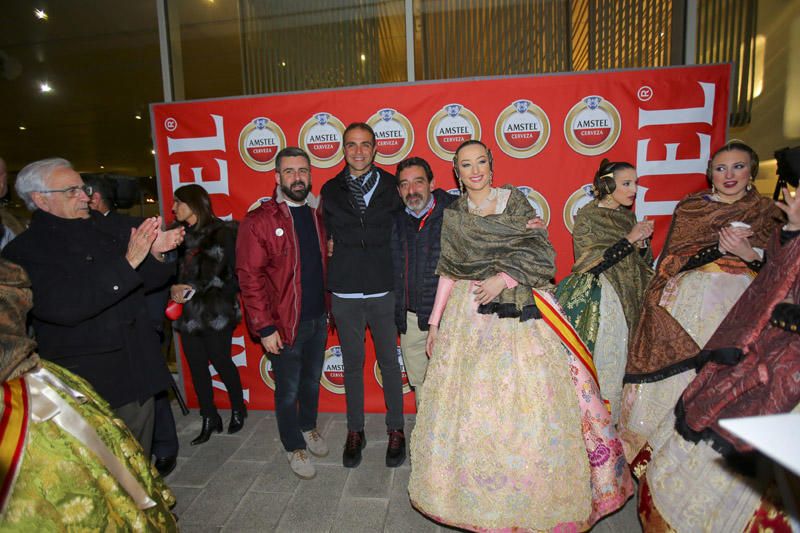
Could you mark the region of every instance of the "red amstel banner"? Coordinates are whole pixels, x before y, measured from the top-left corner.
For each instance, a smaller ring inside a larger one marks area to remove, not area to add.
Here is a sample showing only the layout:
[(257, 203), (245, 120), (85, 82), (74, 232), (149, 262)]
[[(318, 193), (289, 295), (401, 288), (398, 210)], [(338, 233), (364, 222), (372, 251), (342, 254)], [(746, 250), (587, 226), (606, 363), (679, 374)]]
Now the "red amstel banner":
[[(655, 250), (660, 250), (673, 208), (683, 196), (706, 186), (705, 172), (710, 153), (725, 142), (730, 72), (728, 64), (595, 73), (508, 77), (377, 86), (151, 105), (151, 114), (162, 205), (168, 213), (175, 187), (195, 182), (209, 190), (217, 216), (242, 220), (247, 211), (275, 193), (275, 154), (285, 146), (300, 146), (309, 153), (313, 167), (313, 192), (343, 168), (342, 135), (345, 125), (359, 120), (371, 124), (377, 135), (377, 164), (392, 172), (399, 161), (410, 156), (421, 156), (431, 164), (437, 187), (458, 192), (451, 165), (455, 148), (466, 139), (482, 139), (494, 153), (494, 184), (512, 183), (525, 193), (533, 207), (548, 224), (549, 235), (557, 251), (558, 281), (568, 273), (573, 261), (571, 230), (576, 211), (590, 201), (589, 186), (602, 158), (635, 164), (640, 180), (635, 208), (638, 218), (648, 217), (656, 221)], [(249, 406), (258, 409), (273, 408), (271, 369), (261, 347), (240, 324), (234, 335), (232, 356), (239, 367)], [(334, 334), (329, 338), (322, 380), (320, 407), (322, 411), (345, 411), (341, 350)], [(379, 371), (368, 339), (365, 373), (366, 408), (374, 413), (384, 410)], [(228, 405), (222, 384), (214, 378), (218, 405)], [(413, 394), (406, 394), (406, 411), (413, 411)], [(187, 389), (191, 389), (190, 374), (185, 370)], [(190, 403), (197, 405), (193, 392), (188, 395)]]

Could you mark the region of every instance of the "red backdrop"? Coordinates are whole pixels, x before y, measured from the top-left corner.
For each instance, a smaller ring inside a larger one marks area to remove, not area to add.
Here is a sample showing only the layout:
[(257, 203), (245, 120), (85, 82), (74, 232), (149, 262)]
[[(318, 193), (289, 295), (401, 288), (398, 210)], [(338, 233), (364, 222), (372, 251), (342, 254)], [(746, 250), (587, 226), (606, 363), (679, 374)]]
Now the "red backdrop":
[[(534, 207), (548, 223), (549, 234), (557, 252), (558, 281), (568, 273), (573, 260), (571, 231), (573, 214), (588, 201), (587, 188), (602, 158), (633, 163), (637, 167), (640, 187), (635, 208), (638, 216), (655, 219), (654, 248), (660, 250), (674, 205), (680, 198), (707, 185), (704, 174), (710, 153), (725, 141), (730, 70), (727, 64), (597, 73), (513, 77), (396, 85), (159, 104), (150, 106), (161, 198), (167, 220), (175, 187), (196, 182), (209, 190), (217, 216), (242, 220), (248, 209), (274, 194), (274, 156), (284, 146), (303, 146), (313, 157), (313, 192), (342, 169), (341, 130), (354, 120), (372, 123), (378, 137), (378, 164), (393, 172), (396, 163), (406, 156), (419, 156), (431, 163), (437, 187), (455, 189), (451, 158), (456, 145), (469, 138), (479, 138), (493, 149), (495, 184), (512, 183), (525, 192)], [(273, 409), (272, 378), (261, 346), (251, 339), (242, 323), (235, 331), (231, 354), (241, 373), (246, 399), (254, 409)], [(320, 401), (321, 411), (345, 411), (340, 348), (335, 334), (329, 338)], [(365, 371), (366, 409), (374, 413), (384, 410), (380, 380), (369, 338)], [(229, 405), (223, 386), (212, 370), (217, 405)], [(184, 365), (188, 402), (197, 406), (189, 374)], [(413, 394), (405, 394), (406, 412), (413, 412)]]

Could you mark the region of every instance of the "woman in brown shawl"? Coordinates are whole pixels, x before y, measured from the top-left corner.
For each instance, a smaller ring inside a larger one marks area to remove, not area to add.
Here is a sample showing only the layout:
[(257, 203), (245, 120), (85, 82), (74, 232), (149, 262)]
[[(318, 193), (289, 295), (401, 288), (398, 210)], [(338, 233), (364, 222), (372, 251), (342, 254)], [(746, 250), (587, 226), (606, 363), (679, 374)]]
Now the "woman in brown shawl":
[(668, 433), (673, 425), (672, 411), (679, 396), (696, 375), (697, 355), (762, 266), (769, 236), (781, 219), (781, 213), (770, 200), (759, 195), (751, 183), (758, 171), (758, 157), (750, 147), (738, 141), (732, 141), (717, 150), (710, 161), (707, 173), (712, 189), (689, 195), (677, 205), (670, 230), (653, 278), (646, 291), (640, 321), (629, 351), (623, 393), (620, 433), (625, 444), (626, 456), (636, 469), (646, 464), (661, 425)]
[(35, 351), (36, 343), (26, 335), (26, 316), (32, 305), (30, 281), (26, 273), (16, 264), (0, 258), (0, 531), (177, 531), (177, 524), (169, 509), (175, 502), (174, 496), (161, 479), (131, 433), (87, 382), (51, 362), (40, 360)]
[[(773, 233), (767, 252), (768, 261), (757, 277), (735, 305), (698, 356), (705, 364), (683, 394), (676, 407), (676, 426), (664, 443), (654, 452), (640, 485), (639, 512), (646, 531), (790, 531), (785, 513), (776, 511), (769, 476), (753, 477), (733, 468), (731, 464), (741, 464), (752, 448), (722, 428), (718, 422), (722, 419), (798, 412), (800, 401), (800, 283), (800, 199), (794, 199), (784, 190), (786, 204), (778, 204), (788, 215), (789, 223)], [(736, 461), (723, 461), (722, 456)]]
[(612, 162), (604, 158), (593, 180), (594, 200), (577, 212), (573, 233), (574, 254), (576, 259), (571, 275), (561, 281), (556, 290), (556, 296), (565, 313), (593, 354), (603, 398), (609, 403), (614, 423), (618, 422), (623, 379), (627, 357), (629, 338), (636, 329), (644, 291), (653, 274), (651, 266), (653, 259), (649, 241), (653, 228), (652, 221), (638, 221), (631, 208), (636, 198), (637, 182), (635, 168), (628, 162)]
[(414, 507), (438, 521), (472, 530), (586, 530), (600, 518), (622, 506), (632, 491), (632, 484), (610, 416), (603, 403), (595, 380), (545, 319), (558, 305), (549, 293), (555, 269), (554, 252), (544, 229), (526, 230), (526, 223), (535, 213), (523, 194), (512, 186), (493, 188), (491, 152), (479, 141), (467, 141), (456, 153), (455, 166), (465, 193), (444, 212), (440, 261), (437, 269), (440, 279), (428, 339), (431, 358), (425, 380), (427, 391), (420, 404), (410, 448), (413, 466), (408, 491)]

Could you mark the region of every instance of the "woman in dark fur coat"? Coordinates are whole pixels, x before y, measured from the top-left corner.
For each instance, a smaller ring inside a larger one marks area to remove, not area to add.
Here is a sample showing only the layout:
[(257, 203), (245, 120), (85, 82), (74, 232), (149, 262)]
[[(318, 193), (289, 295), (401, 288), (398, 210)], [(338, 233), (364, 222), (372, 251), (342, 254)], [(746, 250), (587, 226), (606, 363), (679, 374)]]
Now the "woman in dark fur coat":
[(206, 442), (214, 431), (222, 432), (223, 422), (213, 402), (212, 381), (208, 366), (209, 360), (219, 374), (229, 394), (232, 410), (228, 433), (235, 433), (242, 429), (247, 412), (245, 407), (239, 373), (231, 357), (231, 343), (233, 330), (242, 317), (237, 296), (238, 284), (235, 275), (236, 222), (225, 222), (214, 216), (209, 195), (201, 186), (192, 184), (175, 189), (172, 210), (177, 220), (187, 228), (184, 244), (179, 250), (180, 260), (178, 283), (171, 288), (171, 298), (176, 302), (184, 304), (182, 316), (174, 323), (180, 333), (184, 352), (198, 399), (203, 420), (201, 433), (190, 444), (197, 445)]

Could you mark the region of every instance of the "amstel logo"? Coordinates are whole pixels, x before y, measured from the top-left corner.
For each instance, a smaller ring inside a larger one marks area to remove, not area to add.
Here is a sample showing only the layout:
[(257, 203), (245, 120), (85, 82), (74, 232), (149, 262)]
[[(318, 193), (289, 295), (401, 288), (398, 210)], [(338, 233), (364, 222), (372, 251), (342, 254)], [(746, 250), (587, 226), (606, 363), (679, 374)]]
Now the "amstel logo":
[(592, 184), (584, 184), (568, 198), (564, 206), (563, 217), (565, 225), (570, 233), (572, 233), (574, 225), (574, 219), (579, 209), (590, 203), (594, 198), (592, 194)]
[(242, 130), (239, 137), (239, 152), (242, 159), (249, 168), (261, 172), (266, 172), (274, 169), (275, 158), (278, 152), (286, 146), (285, 136), (279, 125), (264, 117), (258, 117), (249, 122)]
[(497, 119), (495, 126), (495, 138), (502, 151), (511, 157), (523, 159), (532, 157), (540, 152), (548, 142), (550, 134), (550, 126), (548, 118), (542, 109), (529, 100), (519, 100), (514, 102), (501, 112)]
[(269, 201), (272, 198), (269, 196), (264, 196), (252, 203), (248, 209), (248, 213), (256, 209), (262, 205), (265, 202)]
[(274, 372), (272, 368), (271, 362), (265, 353), (262, 357), (259, 364), (259, 368), (261, 377), (264, 382), (270, 389), (275, 390), (275, 377)]
[(609, 150), (616, 143), (621, 131), (621, 118), (616, 108), (608, 101), (599, 96), (594, 95), (585, 98), (573, 106), (565, 118), (564, 129), (567, 142), (578, 153), (589, 156), (601, 154)]
[(393, 165), (404, 159), (410, 152), (414, 143), (414, 137), (413, 128), (409, 120), (405, 116), (393, 109), (385, 108), (380, 110), (368, 119), (367, 123), (372, 127), (376, 138), (376, 151), (375, 162), (384, 165)]
[(436, 155), (445, 160), (450, 161), (458, 147), (464, 142), (471, 139), (480, 140), (481, 136), (480, 124), (476, 116), (464, 106), (454, 103), (446, 106), (432, 117), (429, 123), (427, 131), (427, 138), (430, 148)]
[(323, 365), (321, 380), (322, 387), (335, 394), (345, 394), (344, 379), (344, 372), (341, 347), (336, 345), (328, 348), (325, 352), (325, 359)]
[[(402, 356), (401, 348), (398, 345), (397, 350), (397, 356), (400, 367), (401, 373), (402, 389), (404, 394), (411, 392), (411, 388), (409, 383)], [(380, 371), (379, 366), (376, 359), (374, 366), (374, 375), (376, 380), (381, 388), (383, 388), (382, 376)]]
[(537, 191), (527, 186), (517, 186), (518, 190), (523, 193), (530, 204), (536, 212), (537, 216), (544, 220), (545, 226), (549, 226), (551, 215), (549, 205), (544, 196)]
[(321, 168), (329, 168), (338, 164), (343, 159), (342, 138), (345, 127), (339, 119), (327, 112), (320, 112), (307, 120), (301, 128), (297, 144), (309, 154), (312, 165)]

